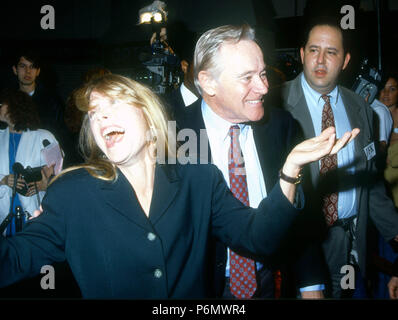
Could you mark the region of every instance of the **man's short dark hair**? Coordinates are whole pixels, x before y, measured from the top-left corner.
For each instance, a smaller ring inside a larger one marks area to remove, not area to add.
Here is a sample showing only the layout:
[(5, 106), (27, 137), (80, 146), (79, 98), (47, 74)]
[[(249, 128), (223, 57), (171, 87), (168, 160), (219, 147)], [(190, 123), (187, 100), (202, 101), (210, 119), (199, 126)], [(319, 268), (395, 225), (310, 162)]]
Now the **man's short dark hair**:
[(37, 52), (31, 49), (22, 49), (24, 50), (19, 50), (15, 55), (14, 61), (13, 62), (13, 66), (17, 67), (18, 64), (21, 58), (23, 57), (27, 60), (32, 63), (34, 68), (39, 68), (41, 67), (41, 63), (40, 58)]
[(328, 26), (333, 28), (337, 30), (341, 33), (342, 38), (342, 42), (343, 48), (345, 53), (350, 52), (350, 47), (347, 32), (341, 28), (340, 23), (340, 19), (339, 17), (331, 16), (319, 16), (308, 21), (304, 28), (304, 36), (301, 42), (302, 43), (301, 47), (305, 48), (306, 45), (309, 39), (310, 32), (316, 27), (319, 26)]

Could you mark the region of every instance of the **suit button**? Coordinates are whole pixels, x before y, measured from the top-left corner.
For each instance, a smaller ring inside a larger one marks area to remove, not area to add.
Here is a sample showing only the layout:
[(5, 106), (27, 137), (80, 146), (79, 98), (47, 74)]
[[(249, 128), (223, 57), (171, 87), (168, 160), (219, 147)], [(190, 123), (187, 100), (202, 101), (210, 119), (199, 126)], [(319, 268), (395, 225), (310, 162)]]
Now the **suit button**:
[(156, 235), (154, 233), (150, 232), (147, 234), (147, 239), (150, 241), (154, 241), (156, 239)]
[(160, 269), (156, 269), (154, 272), (154, 277), (157, 278), (161, 278), (162, 276), (162, 271)]

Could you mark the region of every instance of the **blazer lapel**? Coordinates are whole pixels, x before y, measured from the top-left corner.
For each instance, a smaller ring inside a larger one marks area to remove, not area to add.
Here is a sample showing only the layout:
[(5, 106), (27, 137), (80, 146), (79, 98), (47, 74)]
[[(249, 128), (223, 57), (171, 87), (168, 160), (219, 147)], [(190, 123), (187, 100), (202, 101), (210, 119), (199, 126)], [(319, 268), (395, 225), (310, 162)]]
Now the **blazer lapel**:
[[(196, 133), (197, 141), (196, 151), (197, 153), (195, 156), (197, 157), (198, 163), (212, 163), (211, 151), (208, 137), (205, 126), (201, 109), (201, 104), (202, 100), (198, 98), (198, 100), (188, 107), (184, 109), (181, 115), (177, 120), (178, 129), (181, 130), (187, 128), (192, 130)], [(202, 149), (207, 148), (207, 155), (204, 151), (206, 150), (201, 150), (201, 146), (202, 144)]]
[(348, 118), (352, 129), (355, 128), (359, 128), (362, 130), (358, 135), (353, 141), (355, 148), (356, 171), (359, 172), (366, 169), (365, 168), (367, 164), (366, 157), (364, 152), (364, 148), (374, 141), (373, 141), (371, 133), (367, 130), (367, 126), (372, 127), (372, 123), (370, 123), (364, 107), (349, 97), (349, 95), (345, 93), (345, 88), (340, 88), (340, 94), (343, 101)]
[(101, 192), (100, 192), (106, 204), (110, 207), (116, 212), (122, 215), (132, 222), (136, 224), (145, 229), (151, 230), (151, 228), (148, 219), (145, 214), (141, 207), (134, 191), (131, 185), (125, 177), (122, 172), (118, 170), (118, 178), (115, 182), (110, 182), (100, 181), (100, 186)]
[(268, 168), (272, 166), (274, 159), (273, 155), (275, 154), (275, 150), (273, 150), (268, 146), (270, 145), (269, 140), (270, 138), (275, 139), (275, 136), (269, 131), (269, 127), (268, 123), (265, 125), (260, 125), (254, 124), (252, 125), (253, 131), (253, 136), (255, 143), (256, 148), (266, 187), (267, 192), (271, 192), (270, 191), (275, 183), (275, 177), (269, 175), (269, 171), (275, 172), (275, 170), (268, 170)]
[(154, 224), (158, 221), (167, 210), (175, 198), (177, 194), (180, 187), (179, 178), (177, 174), (175, 165), (157, 165), (155, 173), (155, 180), (153, 193), (151, 203), (150, 209), (149, 216), (150, 221)]
[(301, 74), (296, 79), (291, 82), (291, 87), (287, 98), (287, 102), (286, 109), (292, 114), (294, 118), (298, 120), (299, 123), (303, 124), (302, 127), (305, 138), (315, 137), (315, 132), (312, 123), (312, 119), (310, 113), (308, 109), (307, 104), (301, 85)]
[(166, 211), (174, 199), (179, 189), (179, 179), (173, 165), (156, 165), (154, 187), (148, 219), (141, 207), (134, 191), (131, 185), (122, 173), (119, 170), (119, 178), (114, 182), (100, 182), (101, 193), (107, 205), (134, 223), (147, 230), (152, 230), (151, 224), (155, 224), (158, 220)]

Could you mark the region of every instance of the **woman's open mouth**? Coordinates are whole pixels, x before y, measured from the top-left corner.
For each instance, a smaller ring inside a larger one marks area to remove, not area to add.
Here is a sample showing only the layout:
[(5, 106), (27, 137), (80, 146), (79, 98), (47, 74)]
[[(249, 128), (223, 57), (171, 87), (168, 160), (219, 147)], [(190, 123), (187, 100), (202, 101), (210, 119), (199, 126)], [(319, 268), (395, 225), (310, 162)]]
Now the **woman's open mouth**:
[(102, 136), (104, 137), (107, 148), (112, 148), (115, 144), (119, 142), (123, 139), (125, 131), (123, 128), (115, 126), (108, 126), (110, 127), (103, 128), (102, 131)]

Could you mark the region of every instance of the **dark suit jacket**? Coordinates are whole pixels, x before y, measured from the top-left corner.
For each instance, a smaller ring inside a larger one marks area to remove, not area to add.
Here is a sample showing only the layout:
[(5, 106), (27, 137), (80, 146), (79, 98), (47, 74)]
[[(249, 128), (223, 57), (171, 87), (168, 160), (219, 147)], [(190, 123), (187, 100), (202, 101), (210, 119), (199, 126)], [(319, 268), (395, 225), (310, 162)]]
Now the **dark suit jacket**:
[(184, 111), (185, 105), (180, 89), (180, 87), (177, 88), (172, 90), (164, 96), (165, 105), (171, 119), (175, 119), (176, 115)]
[(181, 87), (178, 88), (173, 90), (172, 90), (166, 94), (163, 98), (165, 105), (167, 111), (170, 119), (174, 120), (177, 118), (179, 118), (184, 111), (186, 107), (181, 92)]
[[(325, 266), (320, 246), (313, 243), (313, 239), (303, 232), (302, 225), (308, 225), (313, 223), (301, 214), (289, 231), (289, 237), (285, 238), (276, 255), (271, 258), (256, 257), (257, 261), (265, 263), (270, 269), (276, 265), (284, 270), (283, 295), (295, 298), (296, 288), (325, 283)], [(263, 119), (256, 123), (251, 123), (257, 151), (263, 174), (267, 192), (277, 185), (279, 180), (278, 174), (284, 163), (287, 156), (300, 139), (298, 126), (290, 114), (281, 109), (266, 107)], [(177, 116), (177, 125), (179, 129), (189, 128), (194, 130), (199, 138), (201, 130), (207, 140), (207, 137), (201, 107), (202, 100), (198, 100)], [(209, 273), (215, 275), (212, 281), (214, 284), (214, 293), (217, 297), (222, 295), (225, 282), (225, 271), (227, 256), (227, 251), (225, 246), (218, 242), (213, 247), (215, 260), (213, 263), (214, 271)], [(211, 163), (211, 154), (210, 145), (207, 143), (207, 152), (203, 152), (206, 145), (201, 145), (198, 138), (197, 148), (199, 161)], [(202, 146), (202, 152), (199, 151)]]
[[(359, 204), (357, 227), (357, 249), (359, 257), (359, 266), (364, 276), (366, 269), (366, 245), (367, 221), (370, 216), (383, 237), (389, 242), (398, 232), (398, 215), (391, 200), (386, 194), (383, 181), (378, 179), (376, 167), (376, 156), (368, 160), (364, 151), (365, 147), (374, 142), (373, 113), (371, 108), (362, 97), (343, 87), (339, 86), (340, 93), (352, 128), (358, 128), (362, 131), (353, 142), (355, 146), (355, 176), (346, 175), (341, 177), (347, 186), (351, 185), (356, 187)], [(300, 123), (305, 139), (315, 136), (311, 117), (301, 85), (301, 74), (293, 80), (287, 83), (283, 89), (282, 95), (285, 109)], [(322, 199), (322, 193), (326, 191), (328, 187), (338, 185), (327, 178), (321, 182), (319, 178), (319, 162), (314, 162), (308, 167), (307, 176), (311, 178), (305, 184), (307, 194), (317, 195), (305, 203), (309, 210), (321, 217), (320, 204), (318, 200)]]
[(219, 170), (213, 165), (178, 165), (157, 165), (155, 173), (155, 182), (149, 217), (145, 215), (130, 184), (120, 171), (116, 182), (108, 182), (94, 178), (83, 169), (66, 174), (50, 186), (42, 204), (44, 211), (40, 216), (28, 222), (23, 231), (8, 239), (0, 238), (0, 286), (5, 286), (27, 276), (39, 273), (42, 266), (67, 259), (84, 298), (203, 298), (208, 296), (208, 285), (206, 272), (209, 238), (213, 235), (235, 250), (270, 255), (276, 250), (278, 244), (299, 211), (286, 198), (277, 184), (257, 210), (244, 207), (229, 191)]

